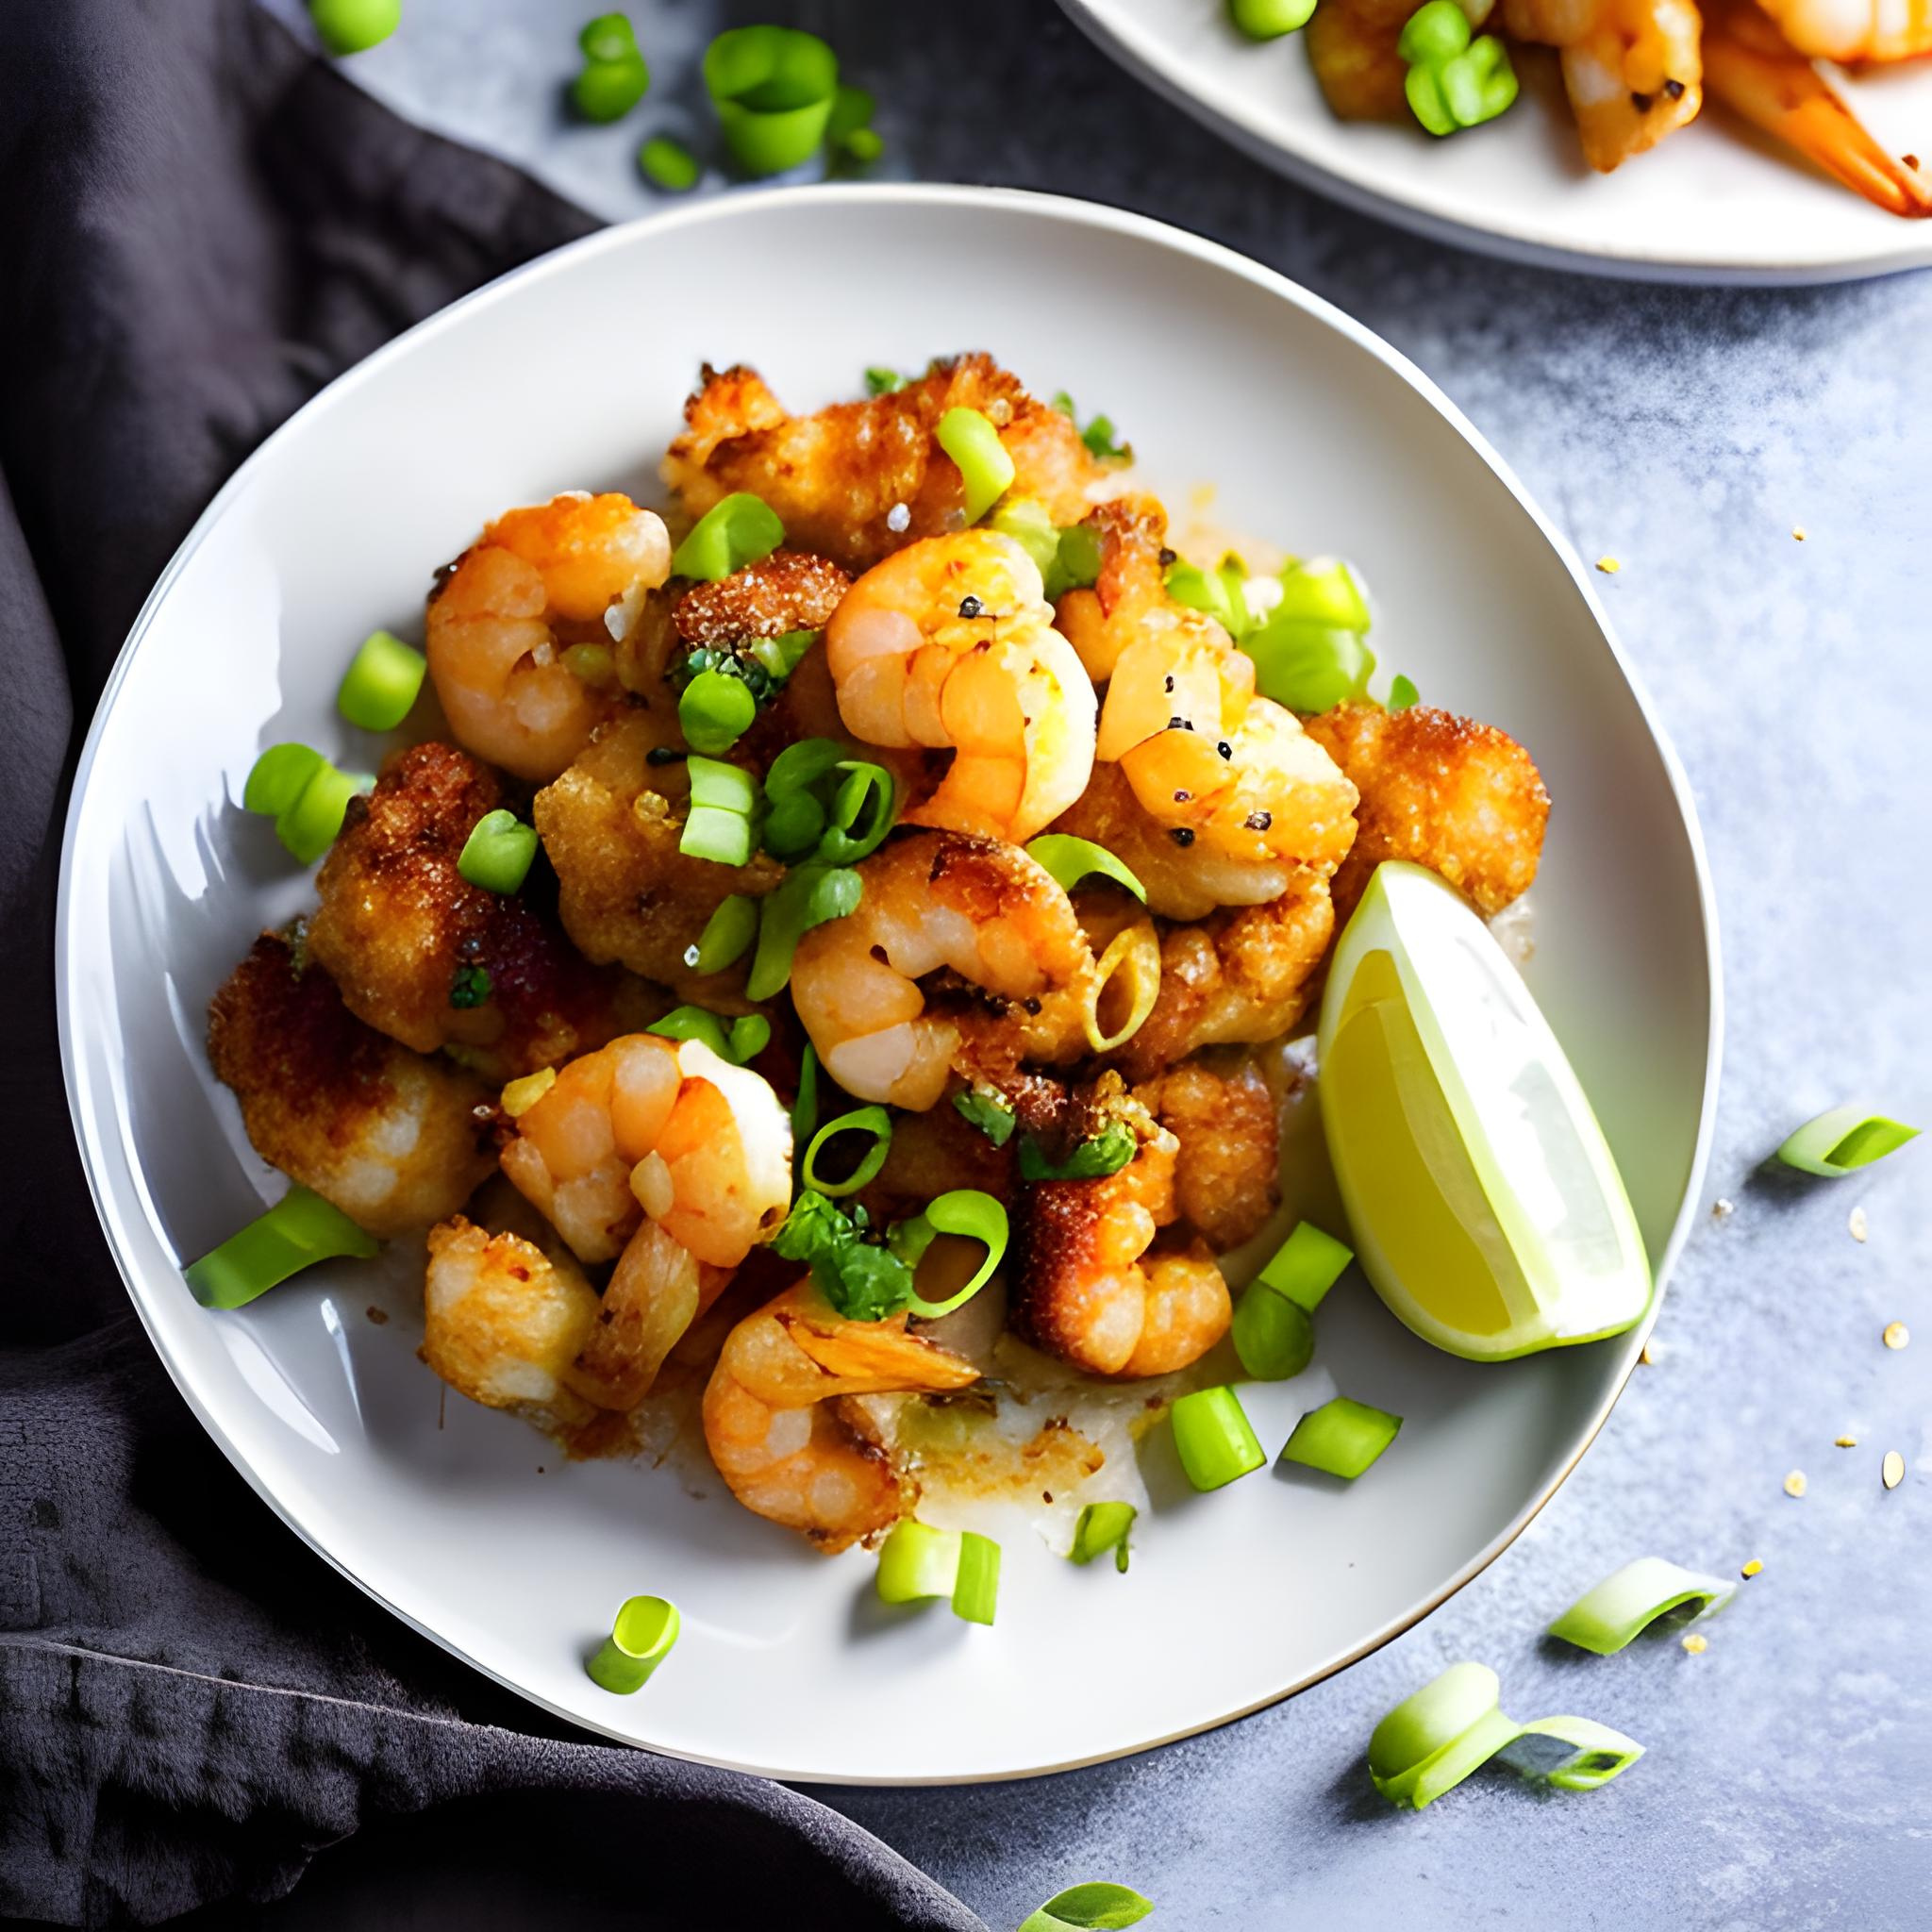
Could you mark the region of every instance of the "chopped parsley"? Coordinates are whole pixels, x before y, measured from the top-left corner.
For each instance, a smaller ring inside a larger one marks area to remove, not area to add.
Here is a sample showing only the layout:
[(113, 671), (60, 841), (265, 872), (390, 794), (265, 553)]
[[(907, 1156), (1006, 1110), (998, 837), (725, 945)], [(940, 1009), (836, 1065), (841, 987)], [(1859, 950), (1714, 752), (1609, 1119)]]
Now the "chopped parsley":
[(871, 366), (864, 371), (867, 392), (872, 397), (896, 392), (907, 387), (910, 378), (890, 367)]
[(491, 975), (485, 967), (472, 963), (458, 965), (453, 977), (447, 1001), (452, 1008), (462, 1009), (474, 1008), (486, 1003), (491, 995), (492, 986)]
[[(1091, 455), (1102, 461), (1117, 460), (1131, 461), (1133, 454), (1131, 444), (1116, 441), (1115, 427), (1110, 418), (1103, 413), (1091, 419), (1080, 431), (1081, 441)], [(1052, 407), (1078, 424), (1077, 412), (1072, 397), (1063, 390), (1052, 397)]]
[(960, 1115), (972, 1125), (977, 1129), (998, 1149), (1005, 1146), (1015, 1130), (1016, 1121), (1013, 1111), (992, 1094), (976, 1091), (969, 1091), (956, 1095), (953, 1104)]
[(1019, 1152), (1019, 1172), (1024, 1181), (1096, 1179), (1111, 1175), (1126, 1166), (1135, 1157), (1139, 1142), (1133, 1127), (1124, 1121), (1114, 1121), (1095, 1136), (1077, 1143), (1064, 1161), (1057, 1165), (1048, 1161), (1033, 1135), (1023, 1136)]
[(850, 1214), (833, 1201), (811, 1190), (802, 1191), (771, 1242), (781, 1258), (808, 1263), (818, 1290), (841, 1316), (854, 1320), (880, 1321), (903, 1309), (913, 1290), (913, 1269), (888, 1248), (863, 1240), (869, 1224), (864, 1208), (856, 1207)]

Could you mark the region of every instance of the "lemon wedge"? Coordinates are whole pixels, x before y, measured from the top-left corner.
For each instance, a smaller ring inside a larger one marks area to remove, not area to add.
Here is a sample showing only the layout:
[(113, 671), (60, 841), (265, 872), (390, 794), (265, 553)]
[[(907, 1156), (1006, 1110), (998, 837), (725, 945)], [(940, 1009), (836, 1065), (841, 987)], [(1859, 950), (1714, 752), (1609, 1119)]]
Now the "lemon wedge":
[(1608, 1146), (1559, 1043), (1489, 928), (1454, 889), (1422, 867), (1392, 861), (1380, 865), (1336, 947), (1319, 1024), (1320, 1110), (1359, 1261), (1383, 1300), (1420, 1337), (1461, 1357), (1493, 1361), (1620, 1333), (1642, 1319), (1654, 1288), (1641, 1234)]

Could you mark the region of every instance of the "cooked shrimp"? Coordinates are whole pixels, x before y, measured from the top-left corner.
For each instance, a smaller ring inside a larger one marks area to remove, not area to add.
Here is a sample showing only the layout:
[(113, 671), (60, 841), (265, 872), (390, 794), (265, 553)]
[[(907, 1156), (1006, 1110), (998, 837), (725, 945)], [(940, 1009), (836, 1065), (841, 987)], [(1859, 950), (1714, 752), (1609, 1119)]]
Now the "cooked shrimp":
[(1890, 63), (1932, 53), (1932, 0), (1757, 0), (1757, 4), (1777, 25), (1790, 46), (1801, 54), (1845, 63), (1869, 62)]
[(208, 1053), (216, 1076), (236, 1092), (249, 1141), (264, 1160), (325, 1198), (375, 1236), (387, 1238), (416, 1230), (455, 1212), (496, 1165), (482, 1117), (491, 1097), (480, 1082), (446, 1060), (417, 1055), (349, 1013), (329, 975), (281, 934), (264, 934), (216, 995), (209, 1009)]
[[(429, 671), (453, 732), (464, 747), (525, 779), (554, 778), (577, 755), (613, 702), (614, 681), (597, 675), (638, 620), (644, 595), (668, 576), (671, 548), (662, 520), (618, 492), (593, 496), (574, 491), (540, 506), (512, 509), (489, 525), (431, 595), (425, 630)], [(570, 646), (593, 645), (603, 655), (573, 658)]]
[(728, 493), (744, 490), (759, 496), (780, 516), (791, 542), (860, 572), (911, 541), (958, 529), (963, 520), (960, 473), (934, 441), (939, 420), (952, 407), (975, 408), (995, 425), (1017, 471), (1011, 495), (1038, 500), (1058, 525), (1080, 522), (1110, 474), (1085, 448), (1075, 425), (1061, 411), (1037, 400), (986, 355), (941, 362), (896, 392), (791, 417), (755, 372), (741, 366), (720, 373), (706, 366), (699, 390), (686, 405), (687, 430), (672, 444), (661, 473), (694, 517)]
[(761, 852), (739, 868), (685, 854), (679, 849), (690, 788), (686, 767), (680, 759), (653, 763), (651, 752), (675, 742), (675, 715), (668, 705), (661, 709), (634, 709), (603, 728), (576, 760), (535, 798), (532, 816), (558, 881), (558, 911), (564, 929), (585, 957), (596, 962), (616, 962), (653, 981), (717, 1005), (684, 958), (724, 899), (734, 894), (760, 896), (780, 882), (784, 869)]
[(1064, 1360), (1095, 1374), (1139, 1378), (1171, 1373), (1198, 1359), (1228, 1331), (1232, 1306), (1224, 1278), (1203, 1244), (1148, 1257), (1158, 1230), (1176, 1221), (1174, 1176), (1178, 1143), (1123, 1086), (1114, 1073), (1074, 1097), (1064, 1133), (1069, 1147), (1123, 1122), (1135, 1133), (1139, 1147), (1127, 1165), (1101, 1179), (1040, 1182), (1021, 1189), (1014, 1208), (1007, 1271), (1013, 1324), (1022, 1336)]
[(1524, 892), (1535, 879), (1549, 811), (1549, 797), (1535, 765), (1522, 746), (1499, 729), (1424, 706), (1391, 713), (1373, 704), (1346, 705), (1308, 721), (1308, 735), (1325, 748), (1360, 791), (1358, 835), (1333, 885), (1336, 917), (1345, 922), (1377, 865), (1388, 858), (1407, 859), (1435, 871), (1464, 892), (1486, 916), (1492, 916)]
[[(1894, 214), (1917, 219), (1932, 215), (1932, 183), (1902, 158), (1891, 155), (1861, 124), (1844, 99), (1807, 56), (1793, 49), (1754, 6), (1727, 8), (1707, 21), (1703, 42), (1707, 81), (1712, 97), (1767, 133), (1786, 142), (1868, 200)], [(1834, 10), (1824, 6), (1769, 7), (1774, 15), (1797, 17), (1812, 27), (1807, 51), (1840, 58), (1859, 58), (1815, 43), (1856, 41), (1850, 19), (1868, 11), (1862, 7), (1848, 8), (1838, 32), (1830, 31)], [(1928, 35), (1932, 35), (1932, 6), (1909, 0)]]
[(1134, 1089), (1134, 1097), (1154, 1111), (1161, 1126), (1177, 1140), (1174, 1190), (1179, 1214), (1218, 1254), (1239, 1246), (1258, 1233), (1279, 1200), (1278, 1105), (1267, 1080), (1251, 1059), (1217, 1056), (1214, 1064), (1193, 1059), (1175, 1066), (1150, 1085)]
[(463, 847), (476, 823), (504, 800), (496, 773), (455, 746), (431, 742), (409, 747), (388, 762), (373, 793), (354, 801), (316, 882), (320, 903), (308, 930), (309, 949), (334, 977), (350, 1010), (371, 1025), (422, 1053), (446, 1046), (481, 1074), (500, 1082), (589, 1050), (658, 1017), (664, 1003), (652, 990), (625, 973), (592, 965), (573, 946), (541, 899), (541, 874), (517, 893), (498, 893), (469, 883), (458, 869)]
[(1024, 842), (1080, 796), (1094, 758), (1095, 701), (1092, 687), (1072, 646), (1055, 628), (1038, 567), (1019, 543), (994, 531), (976, 528), (915, 543), (865, 573), (842, 600), (824, 632), (827, 659), (845, 726), (867, 744), (954, 748), (955, 757), (936, 791), (906, 814), (912, 822)]
[(1502, 20), (1512, 38), (1557, 48), (1567, 94), (1576, 121), (1585, 159), (1591, 168), (1607, 174), (1696, 118), (1702, 103), (1701, 18), (1695, 0), (1503, 0)]
[[(864, 891), (856, 912), (808, 932), (797, 947), (790, 980), (793, 1004), (829, 1076), (855, 1097), (924, 1112), (939, 1100), (954, 1069), (995, 1030), (1009, 1042), (1008, 1059), (1050, 1060), (1085, 1052), (1080, 1006), (1093, 958), (1068, 895), (1039, 863), (1015, 847), (955, 833), (924, 831), (898, 837), (858, 866)], [(930, 1003), (920, 981), (942, 971), (964, 982), (971, 1010)]]
[(904, 1317), (876, 1322), (841, 1319), (807, 1280), (785, 1292), (732, 1329), (706, 1391), (702, 1412), (707, 1443), (721, 1474), (741, 1505), (769, 1520), (801, 1531), (828, 1554), (890, 1526), (912, 1501), (911, 1485), (867, 1429), (866, 1417), (841, 1398), (907, 1391), (944, 1391), (964, 1388), (978, 1379), (977, 1369), (932, 1341), (908, 1332)]

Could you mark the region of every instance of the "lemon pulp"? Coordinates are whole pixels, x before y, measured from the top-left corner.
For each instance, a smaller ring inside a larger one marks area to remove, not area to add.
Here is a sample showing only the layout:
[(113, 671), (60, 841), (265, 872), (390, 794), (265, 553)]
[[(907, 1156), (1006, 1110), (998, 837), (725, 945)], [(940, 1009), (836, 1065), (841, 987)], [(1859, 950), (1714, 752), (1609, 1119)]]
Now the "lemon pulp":
[(1392, 861), (1379, 867), (1337, 946), (1320, 1020), (1320, 1101), (1330, 1153), (1364, 1271), (1390, 1307), (1424, 1339), (1467, 1358), (1498, 1359), (1617, 1333), (1642, 1318), (1653, 1288), (1641, 1235), (1607, 1145), (1561, 1047), (1486, 925), (1451, 887), (1422, 868)]

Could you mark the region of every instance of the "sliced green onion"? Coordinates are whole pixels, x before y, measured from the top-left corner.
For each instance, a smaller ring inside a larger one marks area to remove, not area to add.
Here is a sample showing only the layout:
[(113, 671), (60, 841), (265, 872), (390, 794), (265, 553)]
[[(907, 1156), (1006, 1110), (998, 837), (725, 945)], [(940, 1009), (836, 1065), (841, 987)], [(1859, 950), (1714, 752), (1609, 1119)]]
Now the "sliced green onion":
[(808, 790), (847, 759), (848, 748), (833, 739), (814, 738), (798, 741), (784, 747), (773, 760), (764, 779), (765, 795), (774, 803), (791, 794)]
[(400, 24), (403, 0), (308, 0), (309, 14), (326, 53), (339, 58), (365, 51), (389, 38)]
[(1306, 714), (1323, 712), (1363, 695), (1376, 662), (1362, 635), (1350, 629), (1328, 627), (1281, 616), (1278, 609), (1240, 641), (1240, 646), (1256, 663), (1257, 685), (1261, 693), (1295, 711)]
[(1120, 884), (1144, 904), (1145, 889), (1131, 869), (1116, 856), (1097, 843), (1069, 835), (1048, 833), (1035, 838), (1024, 848), (1066, 891), (1070, 891), (1087, 876), (1103, 876)]
[(1574, 1745), (1575, 1754), (1547, 1774), (1545, 1782), (1561, 1790), (1591, 1790), (1610, 1780), (1643, 1755), (1643, 1747), (1622, 1734), (1589, 1720), (1557, 1715), (1523, 1724), (1499, 1711), (1500, 1684), (1494, 1672), (1480, 1663), (1463, 1662), (1452, 1666), (1383, 1716), (1371, 1738), (1368, 1759), (1372, 1780), (1379, 1793), (1394, 1805), (1420, 1809), (1445, 1794), (1509, 1744), (1526, 1735), (1546, 1735)]
[(808, 791), (790, 791), (774, 803), (765, 815), (761, 836), (765, 850), (789, 863), (803, 859), (816, 849), (826, 829), (826, 811), (817, 797)]
[[(1337, 558), (1314, 564), (1294, 561), (1278, 574), (1282, 593), (1270, 617), (1363, 633), (1371, 628), (1372, 616), (1364, 591), (1349, 564)], [(1456, 0), (1443, 0), (1453, 8)]]
[(748, 492), (734, 492), (725, 496), (700, 518), (677, 547), (672, 558), (672, 575), (706, 581), (720, 581), (745, 566), (761, 560), (783, 544), (785, 532), (781, 521), (760, 498)]
[(829, 825), (819, 841), (815, 857), (834, 864), (854, 864), (875, 850), (892, 827), (897, 799), (896, 784), (891, 773), (876, 763), (844, 759), (837, 769), (846, 774), (830, 802)]
[(1403, 1418), (1340, 1396), (1301, 1417), (1281, 1454), (1281, 1459), (1346, 1479), (1354, 1479), (1365, 1472), (1394, 1441)]
[(1261, 1467), (1267, 1460), (1233, 1389), (1224, 1386), (1197, 1391), (1176, 1399), (1172, 1410), (1174, 1442), (1184, 1471), (1194, 1489), (1205, 1491), (1218, 1489)]
[(607, 1690), (616, 1694), (632, 1694), (641, 1688), (667, 1657), (678, 1639), (682, 1620), (674, 1603), (660, 1597), (641, 1595), (626, 1600), (616, 1615), (611, 1635), (585, 1666), (591, 1678)]
[[(885, 1107), (874, 1105), (855, 1109), (825, 1124), (812, 1136), (798, 1172), (803, 1186), (833, 1200), (858, 1191), (877, 1175), (889, 1154), (892, 1136), (891, 1119)], [(874, 1142), (852, 1174), (844, 1181), (828, 1181), (818, 1176), (814, 1167), (821, 1149), (834, 1137), (849, 1132), (868, 1134)]]
[(425, 655), (384, 629), (370, 633), (359, 648), (338, 690), (338, 709), (348, 722), (367, 730), (388, 731), (400, 724), (414, 704), (427, 670)]
[(1419, 701), (1420, 694), (1417, 686), (1406, 675), (1398, 674), (1391, 680), (1390, 694), (1385, 708), (1391, 712), (1399, 712), (1414, 707)]
[(735, 893), (724, 899), (709, 917), (696, 943), (685, 950), (684, 965), (701, 974), (710, 974), (729, 967), (747, 952), (757, 937), (759, 906), (755, 898)]
[(955, 1311), (979, 1292), (999, 1267), (1008, 1244), (1009, 1225), (1006, 1208), (991, 1195), (977, 1190), (957, 1190), (936, 1196), (920, 1214), (894, 1230), (891, 1244), (900, 1257), (915, 1272), (933, 1240), (941, 1234), (964, 1237), (984, 1244), (987, 1252), (980, 1265), (963, 1288), (941, 1303), (927, 1303), (914, 1291), (905, 1304), (911, 1313), (926, 1320), (939, 1320)]
[(841, 84), (837, 88), (825, 132), (826, 141), (833, 146), (848, 148), (853, 136), (869, 130), (876, 107), (874, 96), (866, 89)]
[(1252, 40), (1266, 41), (1296, 31), (1307, 25), (1314, 10), (1314, 0), (1229, 0), (1230, 14), (1237, 28)]
[(634, 30), (628, 16), (622, 12), (610, 12), (592, 18), (579, 32), (578, 44), (587, 60), (608, 62), (621, 59), (639, 51)]
[(1297, 1224), (1287, 1241), (1262, 1268), (1257, 1279), (1312, 1315), (1354, 1257), (1352, 1250), (1307, 1221)]
[(1124, 458), (1131, 460), (1132, 453), (1131, 446), (1118, 441), (1112, 419), (1104, 414), (1096, 414), (1081, 431), (1081, 441), (1091, 455), (1103, 461)]
[(994, 1624), (1001, 1561), (1001, 1548), (997, 1541), (969, 1530), (961, 1533), (958, 1574), (952, 1595), (953, 1611), (960, 1619), (984, 1625)]
[(458, 862), (458, 873), (468, 883), (499, 894), (512, 894), (522, 888), (539, 847), (539, 836), (534, 827), (520, 823), (508, 809), (498, 808), (486, 813), (471, 830)]
[(1486, 35), (1472, 42), (1470, 20), (1455, 0), (1428, 0), (1407, 22), (1397, 42), (1397, 57), (1409, 64), (1405, 78), (1405, 95), (1419, 123), (1439, 138), (1482, 123), (1503, 113), (1517, 98), (1518, 83), (1507, 50), (1499, 39)]
[(368, 1259), (378, 1252), (378, 1243), (331, 1204), (306, 1188), (295, 1185), (276, 1204), (208, 1254), (183, 1268), (184, 1276), (196, 1300), (205, 1307), (227, 1309), (239, 1308), (295, 1274), (321, 1260), (341, 1257)]
[(303, 864), (312, 863), (323, 856), (340, 834), (350, 800), (374, 789), (374, 775), (341, 772), (325, 759), (313, 773), (293, 803), (277, 814), (275, 827), (283, 845)]
[(774, 684), (781, 684), (788, 679), (817, 641), (820, 634), (817, 630), (804, 629), (783, 633), (776, 637), (747, 640), (740, 648), (761, 668)]
[(1096, 582), (1103, 561), (1103, 547), (1099, 534), (1083, 524), (1061, 529), (1057, 560), (1058, 572), (1066, 588), (1090, 588)]
[(276, 816), (293, 806), (313, 776), (328, 762), (322, 753), (297, 741), (270, 746), (258, 757), (243, 784), (242, 806), (251, 813)]
[(975, 525), (1011, 485), (1017, 473), (1013, 459), (1000, 441), (997, 429), (981, 411), (956, 406), (941, 416), (935, 434), (941, 448), (960, 470), (966, 523)]
[(1078, 1520), (1069, 1556), (1073, 1562), (1083, 1565), (1110, 1550), (1114, 1553), (1116, 1569), (1124, 1574), (1129, 1567), (1128, 1535), (1139, 1512), (1135, 1506), (1123, 1502), (1111, 1501), (1086, 1505)]
[(908, 385), (910, 378), (897, 371), (889, 367), (874, 365), (864, 370), (864, 379), (868, 395), (874, 397), (899, 391)]
[(616, 58), (589, 60), (572, 85), (572, 99), (579, 114), (587, 121), (600, 125), (615, 122), (630, 112), (642, 98), (650, 87), (650, 71), (641, 55), (634, 48)]
[(1116, 1174), (1135, 1158), (1140, 1143), (1131, 1125), (1116, 1120), (1095, 1135), (1076, 1144), (1063, 1162), (1050, 1163), (1031, 1133), (1022, 1138), (1017, 1164), (1022, 1178), (1028, 1182), (1098, 1179)]
[(762, 1014), (738, 1016), (727, 1024), (723, 1017), (699, 1007), (688, 1005), (677, 1008), (646, 1028), (646, 1032), (674, 1040), (701, 1041), (721, 1058), (732, 1064), (742, 1065), (769, 1045), (772, 1030), (770, 1020)]
[(724, 809), (695, 806), (690, 810), (680, 836), (679, 850), (684, 854), (724, 865), (743, 866), (751, 857), (753, 839), (750, 820), (745, 816)]
[(1226, 565), (1211, 572), (1181, 559), (1168, 568), (1163, 581), (1168, 594), (1174, 601), (1210, 615), (1237, 641), (1252, 627), (1241, 586), (1245, 574)]
[(704, 76), (728, 143), (743, 170), (754, 176), (778, 173), (801, 164), (819, 149), (826, 135), (838, 92), (838, 62), (828, 44), (812, 34), (773, 25), (755, 25), (726, 31), (713, 39), (704, 59)]
[(1400, 33), (1396, 49), (1398, 57), (1406, 62), (1441, 62), (1465, 50), (1471, 42), (1471, 21), (1455, 0), (1429, 0), (1409, 17)]
[(746, 984), (747, 996), (756, 1002), (772, 998), (788, 981), (796, 946), (806, 931), (829, 920), (849, 915), (860, 903), (864, 882), (856, 869), (821, 866), (801, 866), (793, 869), (777, 888), (760, 900), (760, 920), (758, 944)]
[(1247, 1288), (1235, 1307), (1231, 1331), (1236, 1351), (1245, 1374), (1257, 1380), (1284, 1380), (1303, 1373), (1312, 1358), (1314, 1344), (1313, 1324), (1305, 1308), (1257, 1279)]
[(1087, 1882), (1065, 1890), (1030, 1913), (1018, 1932), (1112, 1932), (1137, 1924), (1154, 1910), (1153, 1903), (1130, 1888), (1108, 1882)]
[(907, 1517), (896, 1522), (880, 1546), (875, 1586), (879, 1599), (891, 1605), (952, 1595), (959, 1573), (961, 1532), (936, 1528)]
[(1061, 535), (1042, 504), (1031, 498), (1003, 500), (988, 520), (988, 527), (1021, 543), (1041, 572), (1043, 580), (1049, 578), (1057, 569)]
[(670, 192), (684, 192), (695, 186), (702, 175), (702, 164), (687, 146), (671, 137), (658, 136), (646, 140), (639, 149), (638, 163), (641, 170), (653, 184)]
[(1582, 1596), (1551, 1624), (1547, 1634), (1601, 1656), (1620, 1652), (1654, 1621), (1688, 1605), (1697, 1606), (1690, 1622), (1717, 1614), (1732, 1600), (1738, 1587), (1733, 1581), (1691, 1572), (1655, 1557), (1637, 1558), (1607, 1576)]
[(708, 669), (699, 673), (685, 688), (678, 699), (679, 724), (688, 744), (702, 755), (719, 756), (730, 748), (757, 718), (757, 701), (745, 682), (718, 671)]
[(962, 1117), (984, 1135), (997, 1148), (1004, 1148), (1018, 1124), (1013, 1111), (992, 1094), (976, 1091), (967, 1091), (954, 1096), (954, 1106)]
[(815, 1048), (808, 1041), (804, 1048), (801, 1059), (797, 1090), (791, 1114), (793, 1147), (807, 1143), (814, 1131), (817, 1120), (817, 1096), (819, 1063)]
[(1798, 1128), (1778, 1147), (1776, 1158), (1786, 1165), (1824, 1177), (1841, 1177), (1888, 1156), (1919, 1135), (1919, 1129), (1851, 1104), (1829, 1110)]

